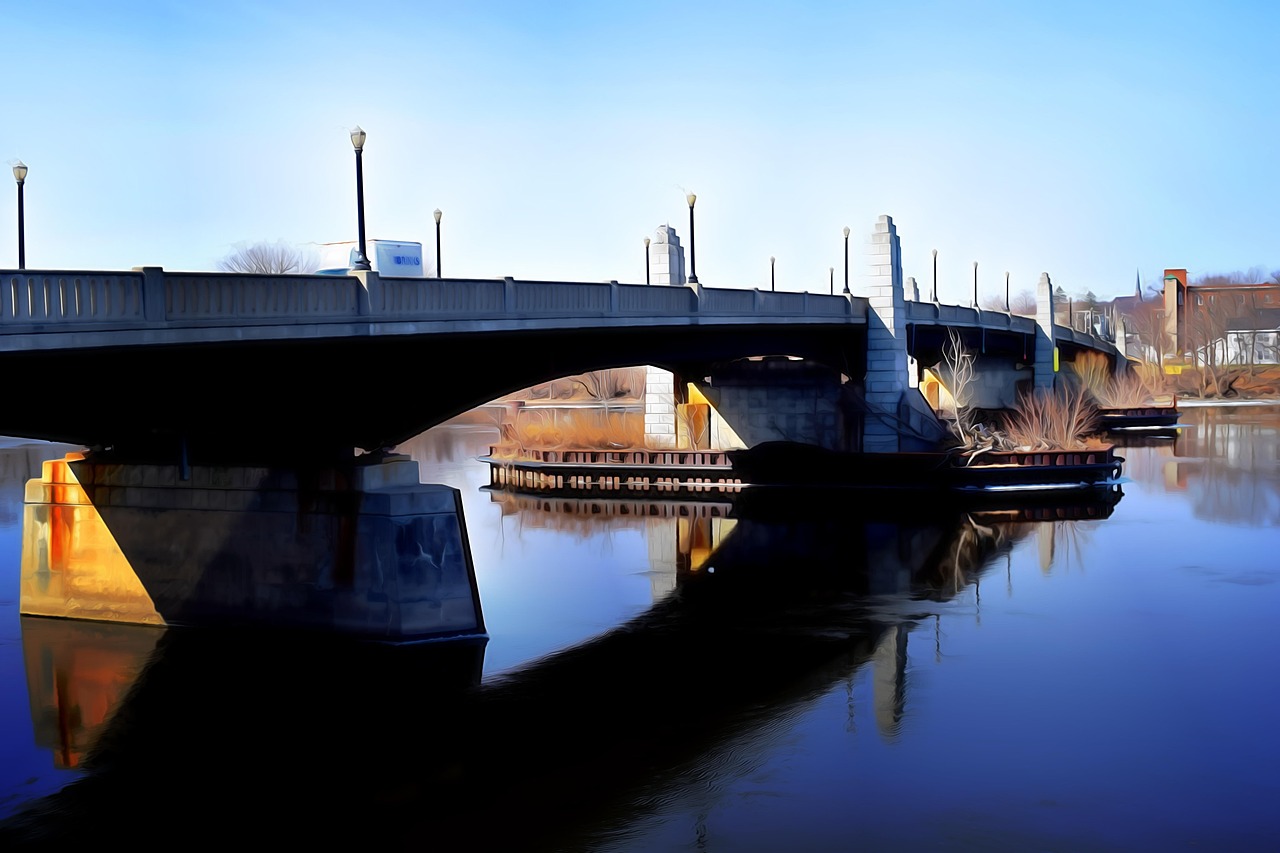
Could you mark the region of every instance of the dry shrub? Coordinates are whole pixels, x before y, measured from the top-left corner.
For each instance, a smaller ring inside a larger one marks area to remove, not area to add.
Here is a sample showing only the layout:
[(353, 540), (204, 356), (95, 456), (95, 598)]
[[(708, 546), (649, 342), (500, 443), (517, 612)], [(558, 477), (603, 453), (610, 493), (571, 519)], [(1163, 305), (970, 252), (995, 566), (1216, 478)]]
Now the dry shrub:
[(1083, 384), (1069, 384), (1050, 391), (1041, 389), (1020, 395), (1016, 408), (1005, 416), (1002, 428), (1007, 445), (1013, 449), (1038, 450), (1079, 450), (1103, 447), (1105, 443), (1098, 436), (1098, 415), (1097, 410)]
[(1072, 373), (1094, 401), (1100, 406), (1106, 408), (1129, 408), (1150, 405), (1159, 397), (1165, 394), (1163, 376), (1156, 365), (1145, 364), (1129, 365), (1118, 373), (1113, 373), (1109, 359), (1101, 353), (1087, 351), (1079, 354), (1075, 360), (1068, 363)]
[(593, 449), (606, 450), (639, 449), (645, 447), (643, 414), (604, 408), (557, 408), (531, 409), (525, 408), (520, 411), (514, 423), (503, 424), (501, 439), (494, 452), (504, 456), (526, 449)]

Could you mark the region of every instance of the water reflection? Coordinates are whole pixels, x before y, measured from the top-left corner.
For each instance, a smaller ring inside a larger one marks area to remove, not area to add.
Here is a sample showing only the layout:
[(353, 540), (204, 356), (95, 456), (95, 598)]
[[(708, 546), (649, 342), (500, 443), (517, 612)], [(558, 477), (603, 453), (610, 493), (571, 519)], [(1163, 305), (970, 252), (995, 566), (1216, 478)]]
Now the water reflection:
[(1192, 497), (1196, 515), (1207, 520), (1258, 527), (1280, 527), (1280, 420), (1277, 416), (1280, 407), (1226, 406), (1197, 409), (1190, 423), (1171, 438), (1120, 438), (1121, 446), (1146, 446), (1158, 451), (1154, 454), (1136, 456), (1126, 463), (1126, 475), (1138, 480), (1160, 484), (1164, 491), (1186, 493)]
[(469, 849), (559, 849), (599, 843), (620, 820), (747, 770), (763, 757), (773, 728), (865, 666), (874, 671), (874, 722), (886, 739), (898, 738), (907, 703), (906, 649), (911, 628), (992, 566), (992, 557), (1042, 526), (965, 514), (927, 520), (883, 516), (868, 524), (849, 523), (853, 507), (830, 501), (781, 518), (745, 511), (730, 520), (705, 504), (668, 507), (669, 518), (623, 511), (554, 513), (568, 529), (621, 516), (666, 526), (663, 547), (674, 547), (675, 582), (646, 612), (606, 633), (486, 683), (481, 678), (483, 645), (388, 647), (290, 635), (180, 631), (93, 637), (107, 627), (27, 617), (22, 624), (38, 739), (85, 770), (85, 777), (3, 824), (0, 841), (84, 841), (162, 831), (173, 841), (278, 837), (301, 843), (350, 839), (387, 845), (422, 837), (467, 840)]
[[(147, 629), (129, 642), (80, 623), (24, 619), (9, 691), (35, 729), (11, 728), (56, 766), (75, 766), (79, 781), (39, 800), (21, 788), (28, 770), (6, 765), (5, 793), (29, 802), (0, 825), (0, 847), (38, 841), (92, 843), (161, 838), (169, 844), (261, 841), (510, 850), (847, 849), (854, 838), (874, 849), (1268, 849), (1274, 837), (1270, 712), (1280, 698), (1266, 673), (1277, 649), (1269, 627), (1276, 601), (1273, 527), (1243, 530), (1241, 507), (1229, 507), (1235, 530), (1198, 522), (1221, 466), (1274, 495), (1277, 412), (1192, 413), (1228, 425), (1212, 443), (1194, 433), (1127, 443), (1125, 489), (1085, 506), (898, 507), (782, 496), (738, 503), (563, 502), (485, 491), (484, 432), (449, 433), (447, 452), (422, 437), (423, 475), (461, 487), (492, 635), (488, 647), (377, 647), (309, 638)], [(602, 559), (587, 547), (606, 535), (629, 553), (620, 572), (642, 574), (643, 605), (621, 617), (593, 600)], [(535, 653), (510, 651), (513, 617), (594, 607), (569, 643), (549, 638)], [(1218, 460), (1226, 434), (1258, 446)], [(530, 562), (547, 551), (555, 570), (533, 572)]]

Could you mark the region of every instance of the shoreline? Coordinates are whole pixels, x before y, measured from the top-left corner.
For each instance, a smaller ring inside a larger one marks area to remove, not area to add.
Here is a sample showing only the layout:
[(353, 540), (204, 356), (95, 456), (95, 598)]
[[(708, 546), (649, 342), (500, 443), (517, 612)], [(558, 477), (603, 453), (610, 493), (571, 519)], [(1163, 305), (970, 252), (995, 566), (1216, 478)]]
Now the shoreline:
[(1183, 408), (1214, 407), (1212, 406), (1229, 407), (1268, 406), (1280, 406), (1280, 399), (1244, 400), (1233, 400), (1186, 398), (1179, 396), (1177, 400), (1177, 408)]

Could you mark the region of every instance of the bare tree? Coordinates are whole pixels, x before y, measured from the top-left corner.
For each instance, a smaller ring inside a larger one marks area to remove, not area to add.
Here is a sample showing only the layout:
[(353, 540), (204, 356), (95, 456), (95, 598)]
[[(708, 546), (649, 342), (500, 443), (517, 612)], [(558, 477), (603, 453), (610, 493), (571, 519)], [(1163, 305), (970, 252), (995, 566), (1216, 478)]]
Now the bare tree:
[[(1035, 296), (1028, 288), (1010, 295), (1009, 308), (1011, 314), (1026, 316), (1034, 316), (1036, 312)], [(1005, 312), (1006, 308), (1005, 299), (1003, 294), (987, 294), (980, 299), (980, 307), (986, 310)]]
[(976, 444), (975, 427), (975, 413), (971, 405), (976, 390), (974, 386), (976, 371), (973, 354), (967, 351), (958, 332), (948, 328), (948, 341), (943, 345), (942, 360), (938, 366), (944, 386), (952, 399), (954, 419), (950, 426), (955, 436), (965, 448), (971, 448)]
[(1024, 316), (1035, 316), (1038, 307), (1034, 293), (1028, 289), (1024, 289), (1012, 295), (1010, 300), (1011, 310), (1013, 314)]
[(309, 252), (281, 240), (274, 243), (262, 242), (239, 245), (217, 262), (217, 269), (224, 272), (261, 274), (283, 274), (296, 273), (300, 274), (314, 272), (318, 265), (318, 260)]

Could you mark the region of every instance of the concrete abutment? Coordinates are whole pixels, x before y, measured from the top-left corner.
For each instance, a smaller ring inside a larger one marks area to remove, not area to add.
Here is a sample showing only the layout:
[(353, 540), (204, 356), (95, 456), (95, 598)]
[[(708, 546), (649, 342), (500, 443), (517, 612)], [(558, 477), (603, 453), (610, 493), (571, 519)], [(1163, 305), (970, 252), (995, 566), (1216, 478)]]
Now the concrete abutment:
[(388, 641), (484, 636), (485, 629), (460, 496), (455, 488), (419, 483), (417, 463), (405, 456), (358, 457), (349, 464), (307, 469), (222, 465), (192, 467), (186, 480), (176, 465), (130, 464), (74, 455), (45, 463), (42, 478), (28, 482), (20, 600), (21, 614), (108, 621), (190, 626), (241, 626), (300, 629)]

